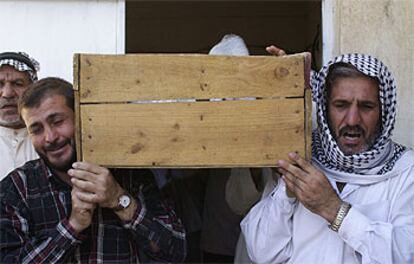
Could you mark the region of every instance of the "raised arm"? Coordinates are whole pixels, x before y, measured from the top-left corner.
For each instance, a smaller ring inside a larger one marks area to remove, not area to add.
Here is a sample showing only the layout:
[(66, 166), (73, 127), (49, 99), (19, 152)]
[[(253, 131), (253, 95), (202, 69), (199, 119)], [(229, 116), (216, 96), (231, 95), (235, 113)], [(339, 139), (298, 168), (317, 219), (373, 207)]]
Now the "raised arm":
[[(132, 237), (137, 244), (137, 248), (141, 249), (152, 258), (172, 262), (180, 262), (184, 260), (186, 255), (186, 244), (184, 228), (181, 222), (168, 202), (163, 198), (155, 184), (151, 175), (134, 175), (136, 181), (141, 180), (145, 177), (153, 180), (147, 180), (140, 186), (133, 189), (140, 189), (131, 192), (124, 188), (117, 182), (108, 169), (92, 164), (84, 162), (77, 162), (69, 172), (72, 177), (72, 184), (85, 192), (79, 197), (86, 202), (95, 203), (104, 208), (112, 209), (122, 222), (123, 227), (131, 231)], [(131, 200), (130, 204), (125, 208), (118, 208), (118, 198), (125, 193)]]
[(291, 257), (292, 251), (292, 217), (297, 204), (296, 199), (287, 197), (285, 185), (280, 179), (279, 182), (271, 194), (252, 208), (248, 214), (243, 220), (241, 224), (241, 228), (245, 239), (249, 255), (253, 262), (258, 263), (282, 263), (287, 261)]
[[(350, 200), (352, 206), (342, 219), (337, 234), (341, 240), (350, 247), (361, 257), (362, 263), (414, 263), (414, 212), (413, 208), (414, 190), (414, 170), (412, 164), (403, 170), (389, 182), (385, 183), (383, 188), (377, 187), (377, 192), (388, 190), (384, 195), (384, 200), (374, 202), (366, 201), (361, 204), (353, 204)], [(323, 173), (298, 155), (294, 153), (289, 153), (289, 160), (279, 162), (284, 178), (289, 189), (294, 192), (300, 203), (310, 211), (326, 219), (327, 223), (333, 223), (338, 217), (338, 212), (341, 204), (345, 203), (335, 192)], [(359, 186), (367, 191), (371, 186)]]

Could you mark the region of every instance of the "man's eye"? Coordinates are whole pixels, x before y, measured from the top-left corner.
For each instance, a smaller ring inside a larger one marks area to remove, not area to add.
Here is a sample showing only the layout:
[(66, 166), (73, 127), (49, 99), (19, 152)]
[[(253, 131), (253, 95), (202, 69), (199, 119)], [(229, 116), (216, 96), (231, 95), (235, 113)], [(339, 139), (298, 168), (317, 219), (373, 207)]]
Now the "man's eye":
[(373, 105), (363, 105), (362, 107), (363, 109), (368, 111), (373, 109), (376, 107)]
[(346, 104), (342, 103), (337, 103), (333, 105), (337, 108), (342, 108), (346, 107)]
[(378, 105), (372, 102), (360, 102), (358, 105), (359, 108), (368, 110), (373, 109)]
[(22, 87), (25, 86), (24, 82), (22, 82), (18, 81), (20, 82), (15, 82), (14, 85), (18, 87)]
[(29, 131), (30, 134), (35, 135), (40, 134), (41, 130), (40, 128), (30, 128)]
[(63, 119), (59, 119), (57, 120), (56, 120), (52, 123), (55, 125), (61, 125), (59, 124), (63, 123), (64, 120)]

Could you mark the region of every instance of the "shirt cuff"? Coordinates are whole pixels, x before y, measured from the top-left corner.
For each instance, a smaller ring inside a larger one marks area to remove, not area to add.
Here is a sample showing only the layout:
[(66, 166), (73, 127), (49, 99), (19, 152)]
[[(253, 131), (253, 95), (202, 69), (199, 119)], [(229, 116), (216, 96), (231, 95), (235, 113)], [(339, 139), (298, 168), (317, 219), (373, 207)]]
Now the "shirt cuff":
[(338, 231), (339, 236), (348, 244), (354, 246), (354, 248), (357, 248), (359, 243), (360, 243), (361, 239), (366, 231), (369, 230), (370, 222), (369, 218), (368, 218), (352, 206), (343, 220), (341, 225)]
[(141, 193), (138, 198), (137, 200), (136, 198), (137, 207), (131, 220), (127, 221), (123, 221), (123, 227), (127, 229), (134, 229), (142, 222), (146, 215), (147, 211), (145, 204), (143, 201), (143, 198)]
[(87, 236), (77, 233), (75, 230), (70, 224), (68, 219), (63, 219), (57, 226), (57, 230), (62, 236), (63, 237), (71, 241), (71, 243), (77, 244), (75, 243), (81, 243), (86, 237)]
[(285, 182), (281, 179), (279, 179), (278, 183), (274, 190), (272, 191), (271, 195), (271, 199), (281, 204), (282, 207), (286, 210), (291, 210), (291, 208), (297, 204), (297, 200), (296, 197), (288, 197), (286, 192), (287, 188)]

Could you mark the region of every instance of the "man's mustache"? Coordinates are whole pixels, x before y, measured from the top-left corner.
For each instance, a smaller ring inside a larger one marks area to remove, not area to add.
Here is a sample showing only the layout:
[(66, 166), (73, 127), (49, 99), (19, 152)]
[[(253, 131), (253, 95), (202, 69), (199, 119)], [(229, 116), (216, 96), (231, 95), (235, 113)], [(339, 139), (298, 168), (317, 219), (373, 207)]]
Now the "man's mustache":
[(48, 151), (53, 151), (59, 149), (65, 145), (69, 143), (70, 140), (64, 140), (60, 142), (58, 142), (46, 143), (44, 147), (45, 150)]
[(6, 106), (12, 105), (13, 106), (17, 106), (18, 100), (16, 99), (12, 99), (0, 98), (0, 108), (2, 108)]

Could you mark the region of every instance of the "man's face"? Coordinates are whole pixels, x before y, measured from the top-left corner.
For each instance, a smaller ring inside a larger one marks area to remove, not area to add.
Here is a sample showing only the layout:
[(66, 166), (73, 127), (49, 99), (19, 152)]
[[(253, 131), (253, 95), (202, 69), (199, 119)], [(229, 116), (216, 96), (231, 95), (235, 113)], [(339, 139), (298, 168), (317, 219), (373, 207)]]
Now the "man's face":
[(351, 155), (366, 151), (371, 148), (376, 138), (380, 134), (381, 115), (378, 88), (377, 83), (371, 79), (363, 77), (358, 78), (341, 78), (336, 81), (332, 88), (330, 98), (328, 98), (328, 120), (331, 131), (340, 149), (346, 155)]
[(14, 68), (8, 65), (4, 65), (0, 67), (0, 126), (7, 127), (15, 129), (24, 127), (24, 124), (20, 118), (18, 111), (17, 103), (19, 98), (31, 83), (28, 72), (19, 72)]
[(42, 102), (39, 107), (27, 108), (22, 108), (21, 113), (22, 117), (26, 125), (32, 142), (36, 151), (46, 162), (51, 168), (58, 171), (65, 172), (70, 168), (76, 157), (74, 138), (74, 111), (66, 105), (65, 97), (58, 95), (53, 95), (45, 98)]

